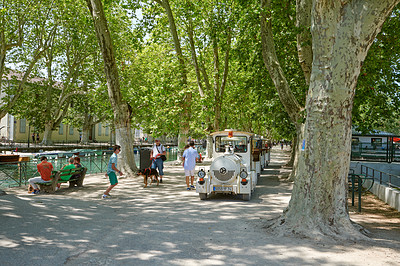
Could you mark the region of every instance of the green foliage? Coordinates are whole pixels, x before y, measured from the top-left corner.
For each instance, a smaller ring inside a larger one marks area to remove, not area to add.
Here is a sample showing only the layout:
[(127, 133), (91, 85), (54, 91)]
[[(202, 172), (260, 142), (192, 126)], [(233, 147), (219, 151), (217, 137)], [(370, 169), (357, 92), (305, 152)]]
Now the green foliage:
[[(187, 74), (187, 87), (180, 86), (182, 71), (175, 52), (167, 17), (162, 7), (153, 0), (143, 1), (111, 1), (104, 1), (104, 7), (113, 41), (123, 98), (132, 108), (132, 124), (153, 135), (179, 135), (186, 94), (190, 94), (192, 98), (189, 117), (190, 135), (195, 138), (203, 137), (210, 131), (215, 120), (220, 120), (220, 128), (235, 128), (254, 132), (274, 139), (291, 138), (296, 132), (279, 99), (275, 88), (263, 63), (260, 35), (260, 2), (255, 0), (219, 1), (170, 1), (182, 48)], [(86, 114), (112, 124), (113, 114), (109, 103), (102, 59), (90, 16), (84, 2), (68, 0), (34, 2), (28, 7), (28, 0), (9, 1), (0, 3), (0, 17), (5, 38), (11, 42), (17, 42), (21, 36), (17, 25), (23, 21), (23, 44), (10, 50), (5, 63), (22, 72), (26, 70), (40, 45), (44, 43), (52, 44), (33, 69), (34, 76), (40, 78), (38, 82), (29, 82), (18, 104), (9, 112), (35, 122), (35, 127), (43, 130), (43, 122), (65, 111), (64, 123), (82, 128)], [(373, 45), (363, 66), (354, 100), (353, 123), (363, 133), (376, 129), (398, 133), (399, 101), (399, 51), (399, 9), (397, 8), (390, 19), (385, 23), (381, 33)], [(298, 102), (304, 106), (307, 88), (297, 57), (295, 17), (295, 2), (273, 0), (272, 5), (272, 24), (277, 55), (289, 84)], [(229, 49), (229, 66), (228, 77), (224, 93), (219, 92), (216, 84), (221, 85), (224, 68), (224, 56)], [(197, 62), (202, 70), (198, 84), (188, 35), (192, 28)], [(1, 100), (6, 103), (16, 91), (16, 85), (3, 91), (8, 95)], [(219, 63), (217, 72), (214, 46), (217, 47)], [(221, 104), (221, 117), (216, 117), (218, 104)], [(61, 104), (61, 99), (69, 95), (68, 104)], [(199, 85), (205, 95), (200, 95)], [(229, 35), (233, 41), (228, 45)], [(209, 86), (204, 81), (208, 78)]]
[(400, 42), (399, 38), (400, 34), (400, 7), (397, 7), (393, 12), (392, 16), (384, 23), (382, 30), (371, 47), (363, 66), (359, 77), (354, 99), (353, 116), (353, 124), (356, 130), (365, 134), (378, 130), (386, 131), (396, 134), (400, 134), (399, 126), (400, 106), (400, 86), (399, 82), (400, 78), (399, 60)]

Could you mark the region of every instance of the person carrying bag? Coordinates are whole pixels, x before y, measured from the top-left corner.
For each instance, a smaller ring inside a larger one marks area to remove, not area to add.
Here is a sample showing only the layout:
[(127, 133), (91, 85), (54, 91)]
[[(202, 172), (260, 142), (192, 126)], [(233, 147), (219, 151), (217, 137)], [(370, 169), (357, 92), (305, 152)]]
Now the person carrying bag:
[(163, 169), (163, 160), (164, 162), (167, 158), (166, 157), (166, 150), (162, 144), (161, 144), (159, 139), (157, 138), (155, 139), (155, 143), (153, 146), (152, 150), (150, 154), (150, 159), (154, 161), (153, 162), (151, 166), (151, 168), (156, 169), (158, 169), (159, 177), (160, 181), (158, 182), (163, 183), (162, 178), (164, 174)]

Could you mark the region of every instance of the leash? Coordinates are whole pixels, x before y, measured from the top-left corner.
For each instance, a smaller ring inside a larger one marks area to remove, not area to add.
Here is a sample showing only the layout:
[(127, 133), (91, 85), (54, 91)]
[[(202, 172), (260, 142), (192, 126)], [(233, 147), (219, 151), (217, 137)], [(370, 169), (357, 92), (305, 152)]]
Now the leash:
[(151, 169), (151, 167), (153, 163), (154, 161), (155, 163), (156, 158), (152, 159), (150, 164), (148, 168), (145, 169)]

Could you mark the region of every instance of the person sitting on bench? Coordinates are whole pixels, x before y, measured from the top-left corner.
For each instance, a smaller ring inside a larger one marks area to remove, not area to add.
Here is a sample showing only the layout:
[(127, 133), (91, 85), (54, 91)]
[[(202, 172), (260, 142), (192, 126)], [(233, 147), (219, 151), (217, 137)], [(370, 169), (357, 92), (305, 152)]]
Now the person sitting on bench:
[[(80, 168), (83, 166), (80, 163), (80, 159), (77, 155), (75, 158), (74, 156), (74, 162), (75, 168)], [(70, 177), (70, 180), (73, 180), (79, 178), (81, 174), (77, 173), (79, 174), (75, 174)]]
[(43, 156), (40, 158), (41, 162), (37, 166), (38, 171), (40, 175), (40, 177), (38, 177), (30, 178), (28, 181), (30, 184), (34, 189), (34, 191), (30, 194), (38, 194), (40, 191), (38, 187), (35, 183), (45, 183), (51, 180), (51, 173), (52, 175), (53, 166), (51, 163), (47, 161), (47, 156)]
[[(69, 164), (64, 165), (61, 169), (62, 170), (74, 169), (75, 168), (74, 159), (75, 158), (71, 157), (69, 159)], [(68, 181), (71, 177), (71, 175), (62, 175), (60, 178), (65, 181)], [(56, 190), (60, 189), (61, 183), (59, 183), (58, 182)]]

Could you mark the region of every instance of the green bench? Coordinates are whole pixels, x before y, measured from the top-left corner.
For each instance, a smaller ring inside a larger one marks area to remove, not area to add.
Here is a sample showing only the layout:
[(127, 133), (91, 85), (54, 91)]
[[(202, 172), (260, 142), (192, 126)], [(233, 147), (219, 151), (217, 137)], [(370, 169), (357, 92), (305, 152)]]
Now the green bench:
[[(71, 188), (75, 186), (82, 187), (83, 185), (83, 181), (85, 177), (87, 169), (88, 168), (82, 167), (78, 168), (70, 169), (55, 171), (54, 170), (51, 176), (51, 180), (45, 183), (35, 183), (40, 186), (40, 190), (45, 192), (54, 193), (58, 184), (65, 183), (69, 182), (69, 188)], [(66, 177), (64, 176), (69, 176), (71, 177), (67, 180), (63, 180), (62, 177)]]

